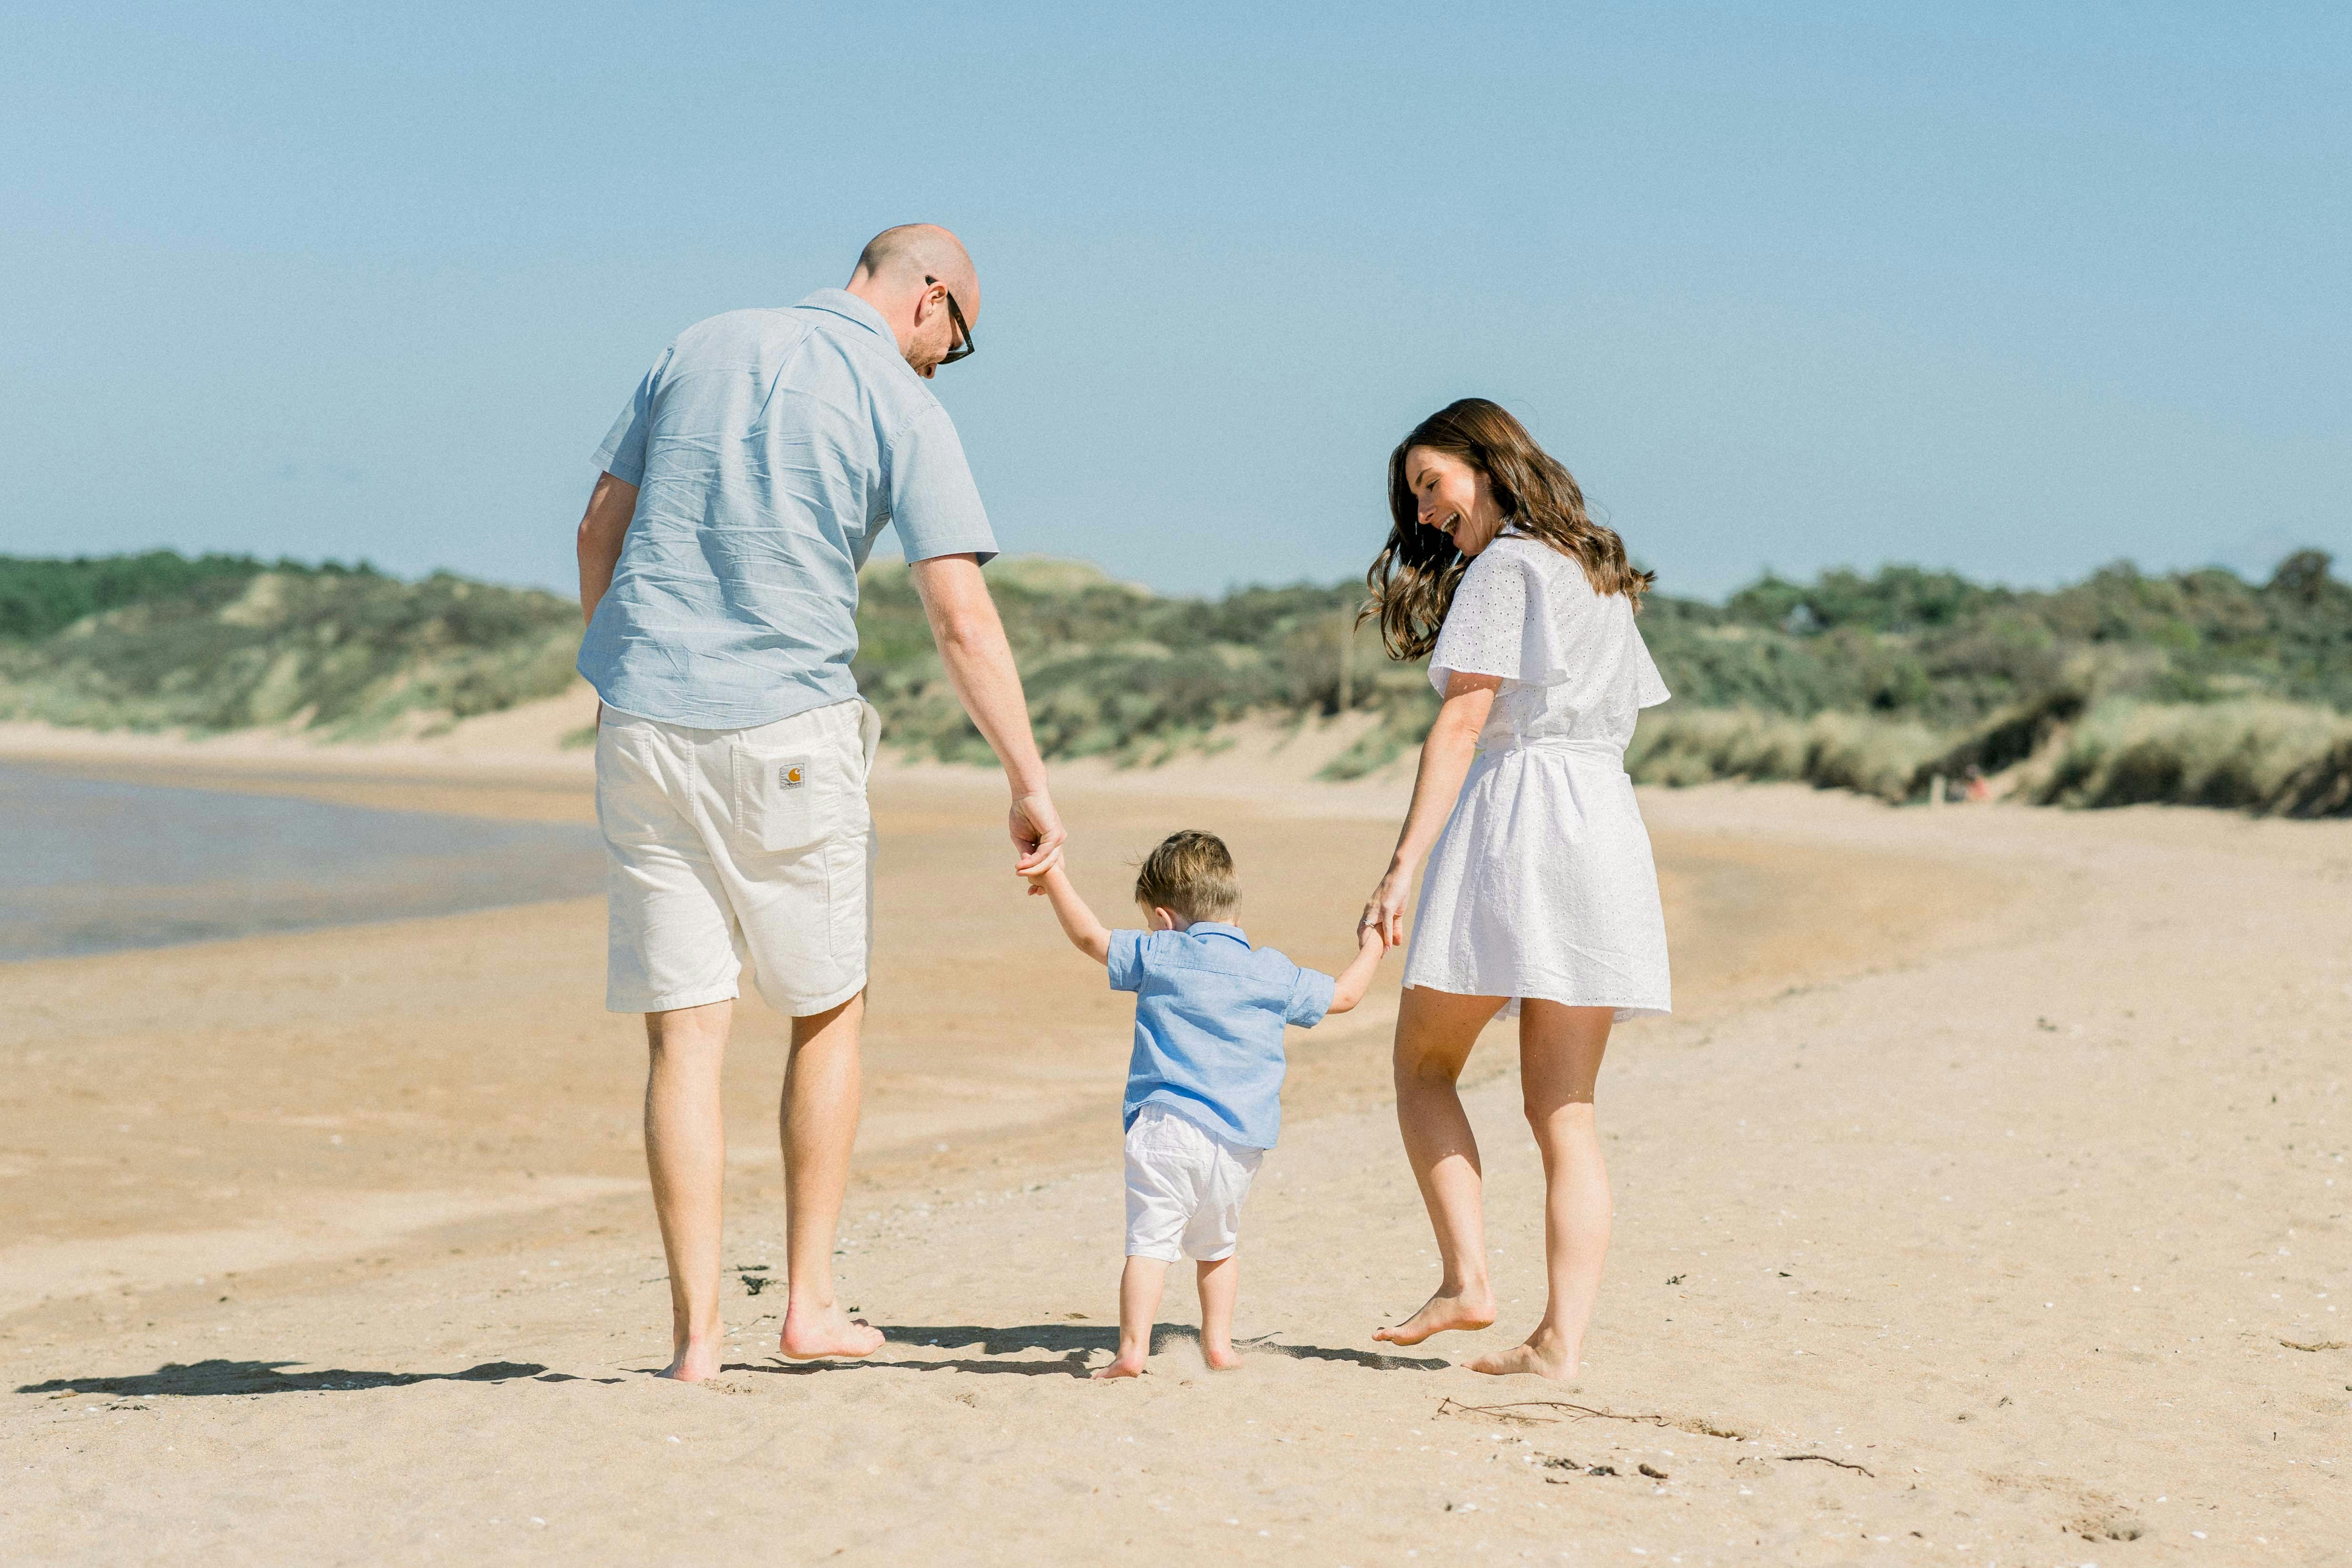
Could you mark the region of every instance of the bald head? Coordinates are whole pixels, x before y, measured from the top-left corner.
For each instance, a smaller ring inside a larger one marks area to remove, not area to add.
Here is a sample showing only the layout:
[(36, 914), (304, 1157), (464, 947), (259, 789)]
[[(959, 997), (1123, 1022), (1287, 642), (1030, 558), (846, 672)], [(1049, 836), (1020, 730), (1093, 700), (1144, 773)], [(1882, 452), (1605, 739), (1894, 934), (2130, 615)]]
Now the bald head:
[(865, 246), (846, 289), (873, 305), (891, 325), (905, 359), (927, 379), (957, 340), (945, 304), (950, 296), (969, 327), (980, 315), (980, 289), (974, 267), (962, 244), (950, 230), (933, 224), (896, 225), (877, 235)]

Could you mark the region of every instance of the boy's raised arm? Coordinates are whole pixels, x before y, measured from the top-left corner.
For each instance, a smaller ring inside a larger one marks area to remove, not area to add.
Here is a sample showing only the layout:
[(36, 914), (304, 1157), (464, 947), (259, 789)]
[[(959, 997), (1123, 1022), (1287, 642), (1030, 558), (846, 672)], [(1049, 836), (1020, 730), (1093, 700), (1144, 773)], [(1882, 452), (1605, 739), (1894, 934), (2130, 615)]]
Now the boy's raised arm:
[(1360, 929), (1360, 950), (1358, 956), (1335, 979), (1332, 999), (1327, 1010), (1327, 1016), (1349, 1011), (1360, 1002), (1386, 950), (1386, 941), (1376, 927), (1365, 926)]
[(1031, 875), (1031, 891), (1047, 897), (1065, 933), (1075, 946), (1098, 963), (1108, 963), (1110, 933), (1096, 916), (1072, 883), (1058, 860), (1041, 873)]

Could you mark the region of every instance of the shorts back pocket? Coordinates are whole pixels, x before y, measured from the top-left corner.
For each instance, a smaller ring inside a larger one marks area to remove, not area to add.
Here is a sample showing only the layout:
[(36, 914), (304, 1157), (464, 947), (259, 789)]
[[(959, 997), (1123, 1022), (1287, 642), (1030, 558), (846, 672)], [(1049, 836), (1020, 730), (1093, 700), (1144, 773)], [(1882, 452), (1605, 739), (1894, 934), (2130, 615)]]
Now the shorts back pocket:
[(736, 826), (750, 846), (769, 853), (805, 849), (822, 837), (822, 816), (816, 806), (816, 795), (823, 787), (821, 759), (807, 751), (787, 752), (745, 747), (738, 748), (733, 756)]

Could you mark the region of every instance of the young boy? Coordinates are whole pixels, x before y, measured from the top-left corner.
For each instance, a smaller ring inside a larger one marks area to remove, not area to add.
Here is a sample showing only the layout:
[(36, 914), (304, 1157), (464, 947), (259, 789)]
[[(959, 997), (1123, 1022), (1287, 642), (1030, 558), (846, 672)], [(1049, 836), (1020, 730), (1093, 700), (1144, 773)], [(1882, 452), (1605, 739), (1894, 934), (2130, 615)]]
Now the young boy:
[(1338, 978), (1296, 966), (1273, 948), (1254, 948), (1230, 919), (1240, 898), (1227, 846), (1212, 834), (1188, 831), (1171, 835), (1142, 863), (1134, 892), (1150, 930), (1106, 930), (1057, 865), (1032, 884), (1051, 902), (1065, 933), (1078, 949), (1107, 966), (1110, 988), (1138, 994), (1134, 1042), (1123, 1113), (1126, 1127), (1127, 1256), (1120, 1288), (1120, 1344), (1117, 1357), (1096, 1378), (1132, 1377), (1143, 1372), (1168, 1266), (1187, 1256), (1196, 1259), (1203, 1357), (1213, 1370), (1238, 1365), (1230, 1333), (1237, 1290), (1236, 1236), (1240, 1207), (1266, 1149), (1277, 1140), (1286, 1024), (1306, 1027), (1358, 1005), (1386, 947), (1377, 928), (1364, 931), (1360, 953)]

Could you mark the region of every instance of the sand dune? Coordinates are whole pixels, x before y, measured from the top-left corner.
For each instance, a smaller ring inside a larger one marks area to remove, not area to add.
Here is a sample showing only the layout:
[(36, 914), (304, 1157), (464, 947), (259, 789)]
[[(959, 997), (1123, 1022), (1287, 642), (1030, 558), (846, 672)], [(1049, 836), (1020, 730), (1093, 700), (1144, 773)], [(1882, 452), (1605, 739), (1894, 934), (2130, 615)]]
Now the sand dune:
[[(1669, 894), (1678, 1014), (1620, 1030), (1601, 1087), (1619, 1206), (1617, 1245), (1582, 1385), (1481, 1379), (1451, 1364), (1528, 1325), (1540, 1291), (1538, 1171), (1517, 1115), (1508, 1033), (1492, 1030), (1471, 1071), (1506, 1316), (1494, 1331), (1383, 1356), (1369, 1332), (1420, 1301), (1434, 1262), (1385, 1101), (1396, 965), (1358, 1019), (1297, 1037), (1286, 1131), (1246, 1214), (1240, 1327), (1257, 1351), (1234, 1375), (1203, 1371), (1176, 1290), (1151, 1376), (1115, 1388), (1073, 1375), (1115, 1339), (1117, 1107), (1128, 1013), (1004, 873), (991, 785), (948, 770), (895, 768), (877, 789), (886, 848), (866, 1125), (841, 1258), (851, 1297), (891, 1338), (873, 1364), (812, 1369), (772, 1359), (782, 1236), (772, 1113), (781, 1022), (749, 1007), (730, 1067), (735, 1358), (712, 1388), (659, 1385), (667, 1299), (634, 1128), (642, 1056), (634, 1022), (601, 1013), (601, 912), (593, 900), (3, 968), (0, 1320), (0, 1550), (10, 1561), (772, 1557), (789, 1562), (1676, 1562), (2343, 1560), (2347, 1391), (2344, 1047), (2352, 1035), (2352, 825), (2263, 823), (2189, 811), (1909, 810), (1783, 788), (1644, 794)], [(1329, 967), (1392, 830), (1396, 783), (1307, 791), (1262, 758), (1260, 787), (1213, 768), (1066, 782), (1080, 884), (1116, 908), (1129, 858), (1173, 826), (1212, 826), (1234, 842), (1253, 936)], [(467, 759), (370, 771), (255, 755), (221, 767), (250, 788), (577, 821), (585, 775)]]

